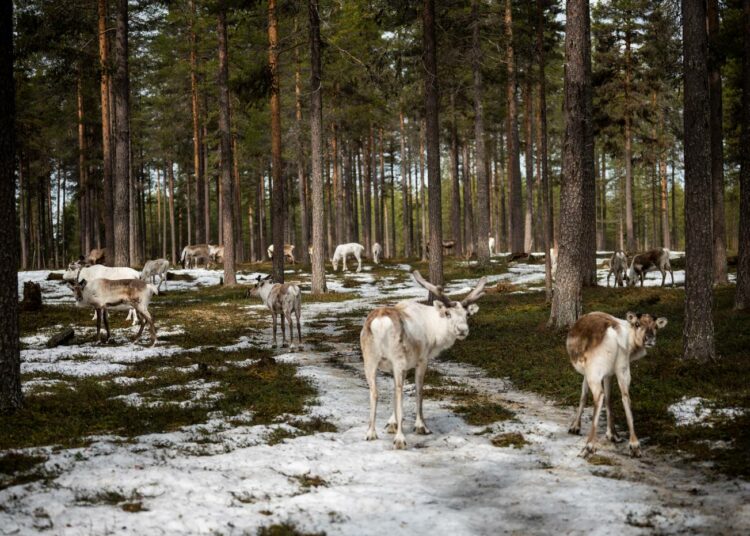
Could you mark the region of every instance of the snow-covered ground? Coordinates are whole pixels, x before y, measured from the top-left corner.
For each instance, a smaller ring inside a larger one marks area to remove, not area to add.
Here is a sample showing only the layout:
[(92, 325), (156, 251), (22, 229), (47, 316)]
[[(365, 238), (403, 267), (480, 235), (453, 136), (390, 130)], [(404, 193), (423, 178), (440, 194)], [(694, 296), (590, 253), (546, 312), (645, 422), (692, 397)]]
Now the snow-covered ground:
[[(32, 534), (46, 529), (50, 534), (253, 534), (264, 525), (289, 522), (302, 531), (352, 535), (385, 534), (628, 534), (737, 534), (750, 532), (750, 483), (710, 478), (694, 468), (674, 465), (648, 447), (639, 461), (627, 457), (625, 446), (602, 443), (600, 453), (612, 460), (612, 465), (593, 465), (578, 456), (585, 438), (566, 434), (573, 409), (561, 408), (533, 394), (518, 391), (506, 381), (486, 377), (480, 369), (441, 360), (432, 366), (450, 379), (514, 410), (517, 418), (480, 427), (469, 426), (452, 409), (452, 401), (427, 398), (424, 412), (433, 435), (419, 436), (407, 432), (407, 451), (393, 451), (390, 437), (382, 429), (388, 416), (391, 387), (389, 377), (380, 376), (379, 440), (364, 442), (369, 401), (357, 347), (339, 343), (325, 353), (305, 347), (277, 355), (276, 360), (297, 364), (299, 374), (311, 379), (319, 390), (318, 400), (308, 408), (309, 416), (320, 416), (336, 425), (337, 431), (297, 437), (270, 446), (266, 439), (272, 428), (294, 426), (293, 422), (267, 426), (247, 426), (217, 416), (205, 424), (170, 433), (150, 434), (126, 443), (115, 437), (97, 437), (89, 446), (73, 449), (45, 449), (47, 467), (58, 477), (0, 490), (0, 534)], [(146, 356), (185, 351), (161, 342), (152, 350), (127, 343), (117, 347), (78, 346), (52, 350), (42, 349), (43, 336), (25, 340), (30, 347), (22, 352), (26, 372), (44, 363), (44, 370), (71, 375), (115, 374)], [(425, 296), (408, 278), (378, 277), (364, 273), (344, 275), (348, 283), (345, 289), (338, 279), (328, 283), (335, 290), (359, 293), (359, 298), (336, 303), (304, 303), (303, 328), (315, 319), (316, 331), (330, 335), (339, 332), (341, 314), (371, 308), (375, 299), (399, 299)], [(516, 264), (509, 273), (490, 278), (530, 288), (543, 283), (543, 265)], [(113, 492), (142, 503), (143, 510), (132, 514), (115, 505), (91, 499)], [(505, 432), (520, 432), (529, 444), (520, 448), (493, 447), (491, 437)], [(413, 386), (408, 387), (405, 405), (408, 432), (414, 417)], [(193, 385), (196, 398), (213, 396), (211, 382)], [(254, 337), (243, 337), (225, 350), (241, 350), (259, 342)], [(251, 317), (268, 315), (258, 302), (242, 309)], [(465, 290), (476, 282), (467, 280), (447, 285), (450, 292)], [(269, 327), (257, 335), (261, 341), (269, 341)], [(145, 403), (134, 395), (127, 403)], [(202, 444), (207, 433), (214, 443)], [(232, 365), (250, 366), (249, 360)], [(43, 379), (34, 388), (44, 389)]]

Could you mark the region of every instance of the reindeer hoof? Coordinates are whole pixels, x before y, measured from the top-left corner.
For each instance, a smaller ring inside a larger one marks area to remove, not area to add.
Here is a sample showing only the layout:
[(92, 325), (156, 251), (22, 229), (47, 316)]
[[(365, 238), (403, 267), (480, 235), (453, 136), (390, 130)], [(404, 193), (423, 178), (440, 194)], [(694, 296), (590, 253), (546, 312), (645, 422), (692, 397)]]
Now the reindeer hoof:
[(391, 434), (395, 434), (397, 430), (397, 426), (396, 423), (387, 423), (385, 427), (385, 429), (386, 433)]
[(375, 440), (378, 438), (376, 433), (374, 429), (370, 429), (367, 433), (365, 439), (366, 440), (368, 441)]
[(394, 449), (399, 450), (405, 449), (406, 447), (406, 442), (404, 437), (402, 436), (403, 437), (398, 437), (394, 440), (393, 445), (394, 443)]
[(629, 446), (630, 452), (632, 457), (637, 458), (641, 457), (641, 451), (639, 442), (634, 442), (636, 443), (630, 443)]
[(429, 435), (432, 433), (431, 432), (426, 426), (422, 425), (423, 426), (415, 426), (414, 430), (416, 434), (421, 435)]
[(616, 433), (607, 433), (606, 436), (607, 440), (608, 440), (613, 443), (619, 443), (623, 441), (623, 438), (621, 437)]
[(584, 458), (586, 458), (591, 455), (593, 455), (596, 451), (596, 447), (594, 443), (587, 443), (579, 455)]
[(580, 426), (576, 425), (571, 425), (568, 430), (568, 433), (574, 435), (580, 435)]

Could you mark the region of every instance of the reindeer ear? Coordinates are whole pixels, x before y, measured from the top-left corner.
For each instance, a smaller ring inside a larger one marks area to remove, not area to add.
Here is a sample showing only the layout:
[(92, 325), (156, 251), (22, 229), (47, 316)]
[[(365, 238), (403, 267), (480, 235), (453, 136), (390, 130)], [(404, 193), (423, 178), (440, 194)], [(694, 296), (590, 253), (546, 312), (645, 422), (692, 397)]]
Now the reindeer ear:
[(268, 280), (272, 278), (272, 274), (270, 274), (264, 278), (264, 280)]
[(626, 319), (631, 325), (635, 325), (636, 324), (638, 320), (638, 316), (634, 313), (629, 311), (626, 315)]
[(667, 318), (663, 317), (661, 317), (656, 320), (656, 326), (658, 329), (662, 329), (666, 326), (668, 322)]
[(467, 308), (467, 312), (469, 316), (471, 316), (477, 313), (479, 309), (478, 305), (476, 304), (470, 304)]
[(437, 310), (441, 317), (444, 317), (446, 313), (446, 309), (447, 309), (445, 305), (442, 301), (438, 300), (434, 300), (433, 303), (434, 308)]

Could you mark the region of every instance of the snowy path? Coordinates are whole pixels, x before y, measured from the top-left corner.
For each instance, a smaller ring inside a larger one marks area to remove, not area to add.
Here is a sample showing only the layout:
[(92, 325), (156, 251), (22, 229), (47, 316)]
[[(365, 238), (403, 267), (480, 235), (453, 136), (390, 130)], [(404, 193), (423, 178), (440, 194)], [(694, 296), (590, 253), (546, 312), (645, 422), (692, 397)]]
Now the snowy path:
[[(481, 427), (469, 426), (451, 410), (451, 401), (427, 398), (424, 414), (433, 433), (429, 437), (407, 433), (408, 451), (392, 451), (391, 438), (382, 430), (389, 413), (391, 381), (380, 375), (381, 402), (378, 412), (379, 440), (365, 442), (368, 396), (357, 347), (338, 343), (330, 353), (305, 350), (278, 355), (276, 360), (294, 363), (316, 384), (320, 396), (308, 412), (334, 423), (338, 431), (294, 438), (272, 446), (265, 442), (269, 427), (231, 425), (221, 419), (178, 432), (144, 436), (129, 444), (105, 437), (84, 448), (51, 452), (47, 465), (61, 474), (49, 484), (33, 483), (0, 491), (0, 534), (24, 534), (46, 529), (55, 534), (253, 534), (260, 526), (289, 522), (302, 531), (352, 535), (379, 534), (550, 534), (747, 533), (750, 529), (750, 484), (723, 480), (712, 482), (694, 469), (674, 467), (647, 450), (641, 460), (630, 460), (623, 445), (602, 444), (600, 453), (614, 460), (614, 466), (594, 466), (577, 456), (585, 439), (566, 434), (572, 409), (556, 407), (535, 395), (514, 390), (506, 381), (485, 377), (479, 369), (441, 360), (432, 367), (453, 381), (490, 396), (516, 412), (516, 419)], [(369, 306), (377, 290), (401, 297), (422, 294), (406, 282), (381, 284), (365, 273), (347, 276), (362, 282), (362, 298), (340, 303), (307, 305), (304, 319), (326, 324), (316, 330), (330, 335), (338, 331), (337, 314)], [(145, 511), (126, 513), (120, 507), (86, 500), (109, 491), (140, 499)], [(489, 438), (502, 432), (520, 432), (530, 444), (520, 449), (493, 447)], [(208, 430), (221, 441), (207, 452), (199, 447), (200, 430)], [(409, 387), (404, 405), (408, 431), (414, 418), (413, 385)], [(252, 307), (248, 314), (263, 314), (261, 307)]]

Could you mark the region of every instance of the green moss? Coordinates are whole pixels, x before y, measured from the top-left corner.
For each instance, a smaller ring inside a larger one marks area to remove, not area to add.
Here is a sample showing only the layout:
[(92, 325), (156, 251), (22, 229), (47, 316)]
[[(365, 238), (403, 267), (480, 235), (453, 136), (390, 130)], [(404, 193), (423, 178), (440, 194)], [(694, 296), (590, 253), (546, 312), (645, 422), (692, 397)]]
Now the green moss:
[(485, 397), (477, 396), (472, 400), (467, 401), (453, 408), (468, 424), (478, 426), (490, 424), (499, 421), (509, 420), (514, 417), (514, 413), (497, 403), (492, 402)]
[(521, 448), (529, 443), (521, 433), (512, 432), (495, 435), (491, 440), (492, 445), (498, 447), (503, 448), (512, 447), (517, 449)]
[[(746, 366), (750, 353), (750, 315), (732, 310), (734, 288), (721, 288), (716, 290), (714, 320), (718, 359), (715, 363), (700, 364), (682, 359), (682, 345), (684, 294), (682, 290), (654, 288), (616, 290), (604, 288), (584, 290), (585, 311), (604, 311), (622, 318), (627, 311), (646, 312), (669, 318), (669, 325), (659, 333), (657, 346), (643, 359), (633, 364), (630, 394), (635, 418), (636, 431), (649, 438), (652, 443), (670, 452), (680, 451), (689, 459), (714, 462), (719, 469), (730, 474), (750, 476), (750, 459), (745, 454), (750, 448), (750, 390), (747, 380)], [(510, 379), (518, 388), (537, 392), (561, 404), (571, 406), (577, 404), (582, 378), (571, 366), (565, 348), (566, 332), (554, 332), (545, 327), (550, 313), (542, 292), (508, 296), (492, 292), (480, 300), (480, 312), (471, 319), (471, 335), (447, 352), (444, 357), (482, 367), (490, 376)], [(667, 407), (685, 397), (698, 396), (713, 400), (721, 407), (738, 407), (747, 410), (740, 418), (720, 420), (712, 426), (676, 426)], [(621, 404), (615, 402), (615, 419), (619, 426), (624, 426), (624, 415)], [(711, 442), (732, 438), (729, 448), (711, 448)]]
[(288, 522), (270, 525), (260, 528), (257, 533), (258, 536), (325, 536), (325, 532), (310, 533), (299, 530), (296, 526)]

